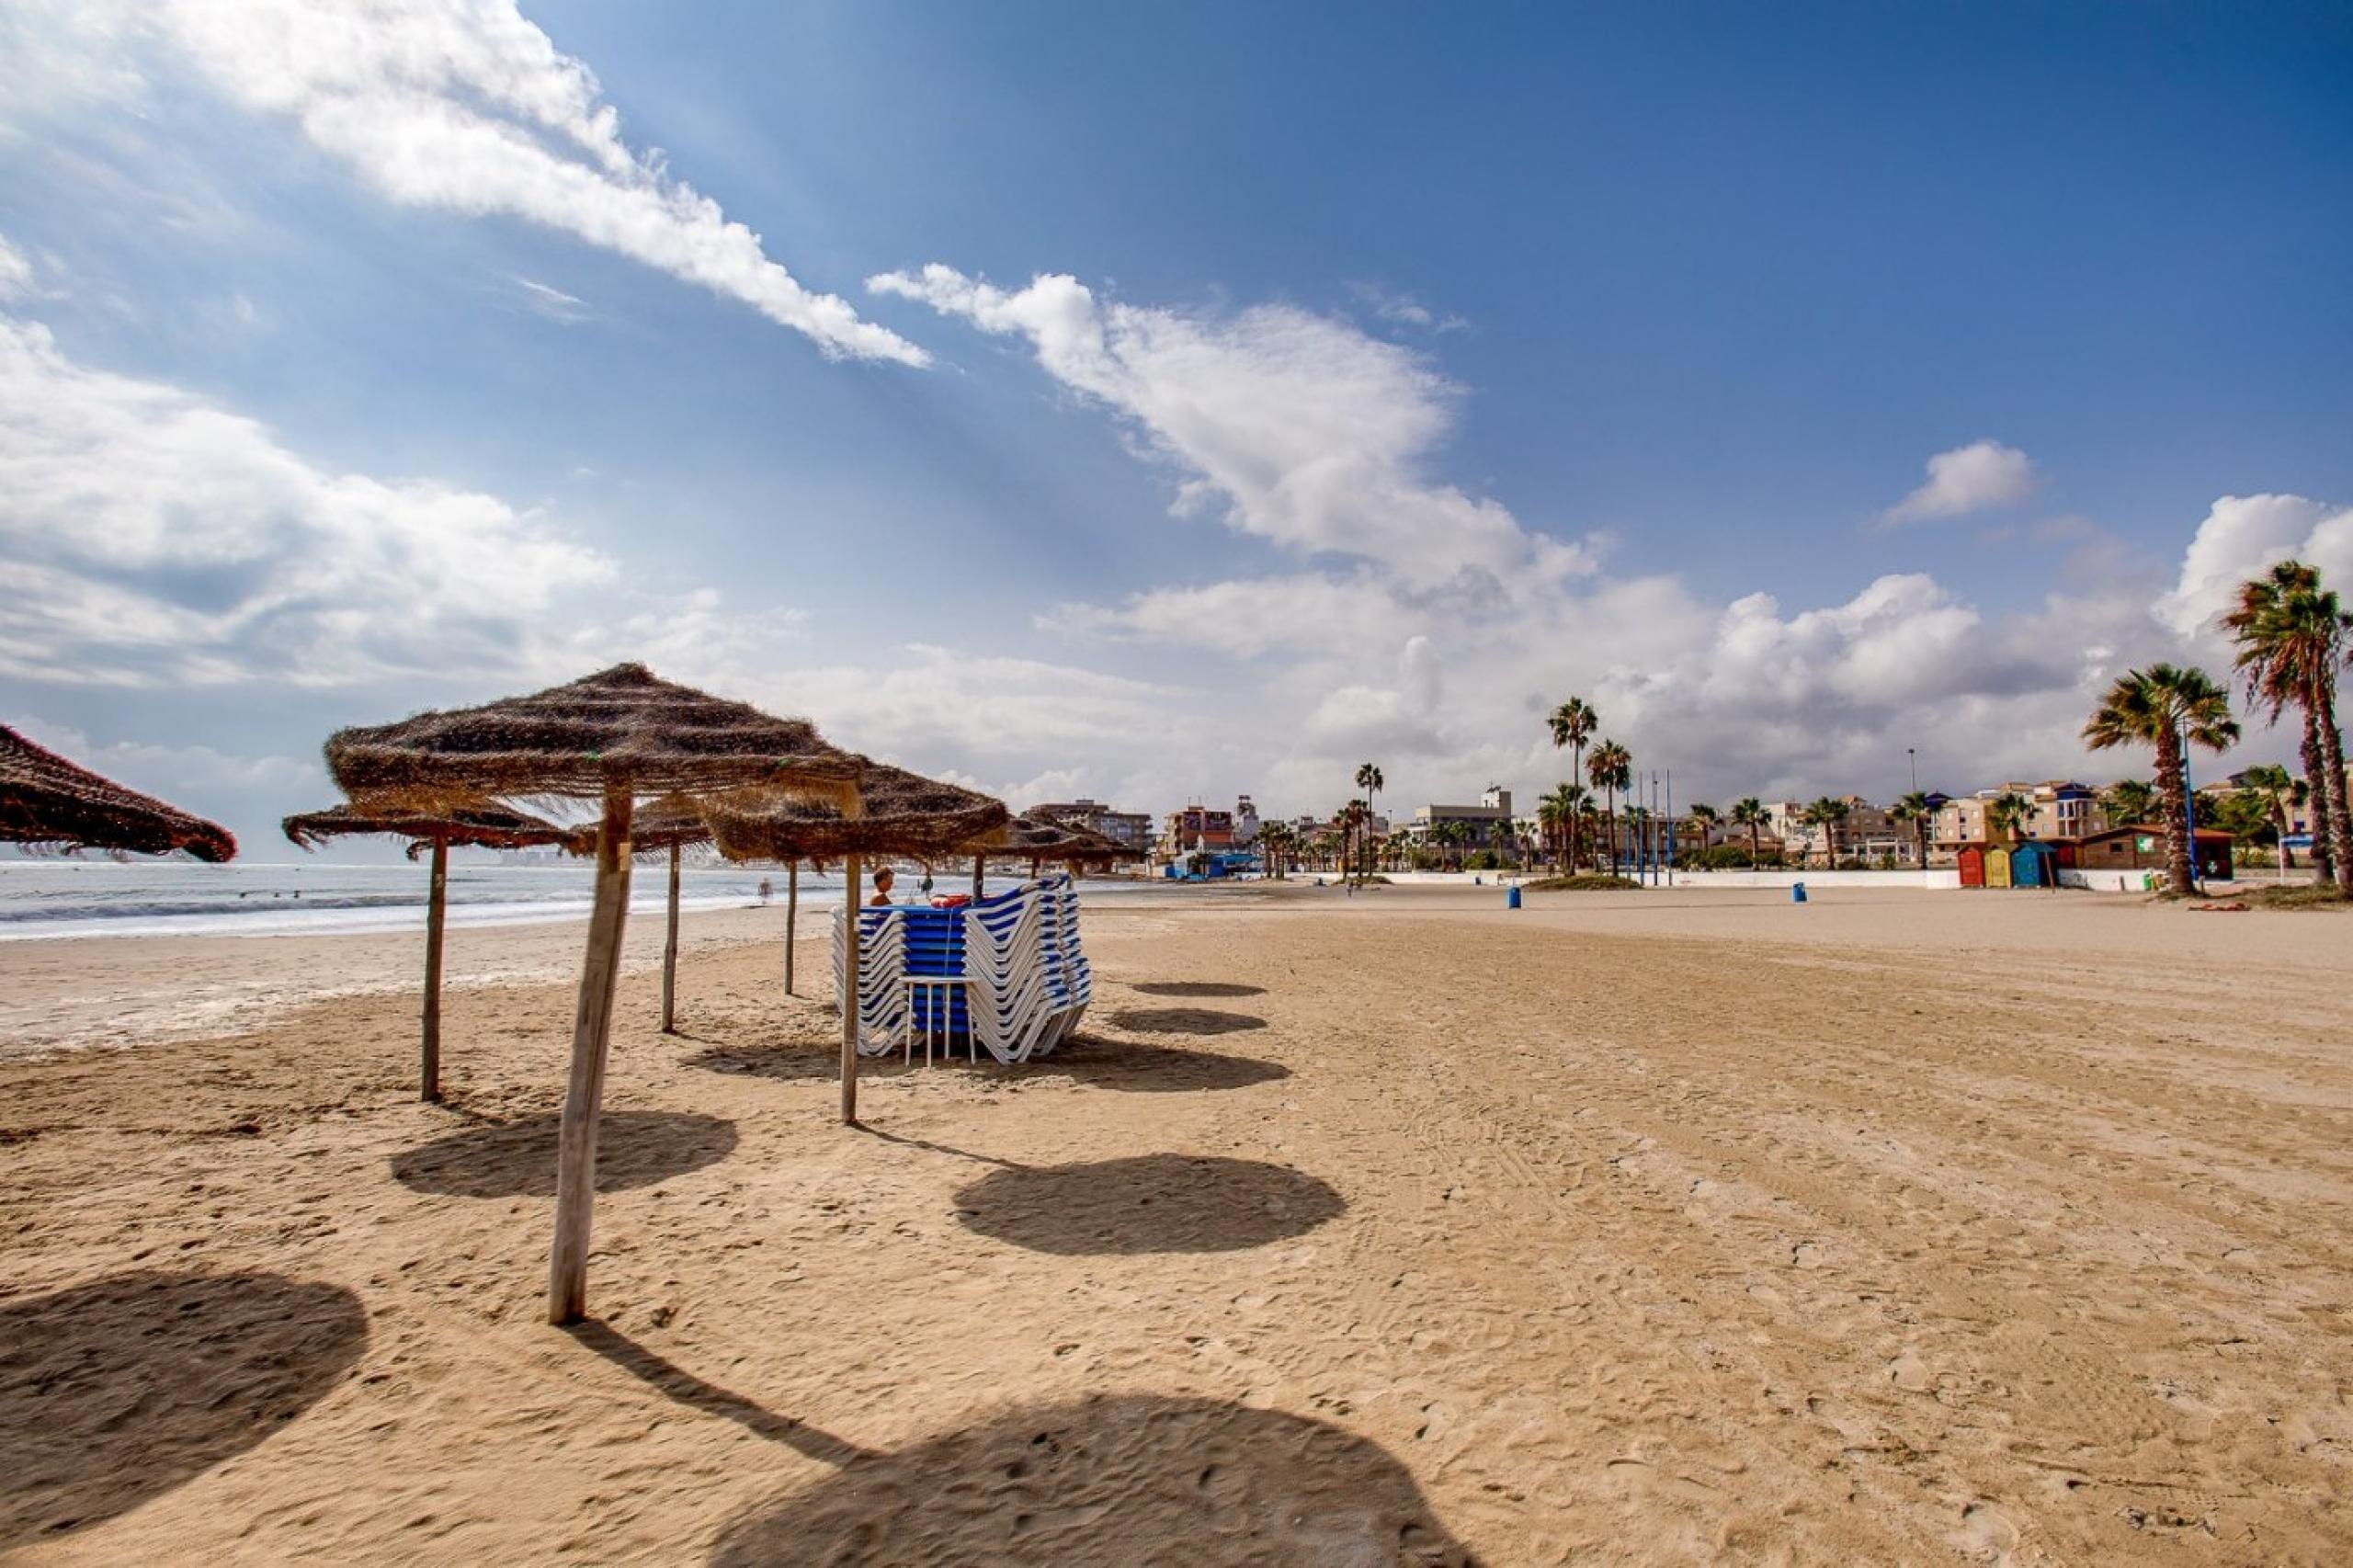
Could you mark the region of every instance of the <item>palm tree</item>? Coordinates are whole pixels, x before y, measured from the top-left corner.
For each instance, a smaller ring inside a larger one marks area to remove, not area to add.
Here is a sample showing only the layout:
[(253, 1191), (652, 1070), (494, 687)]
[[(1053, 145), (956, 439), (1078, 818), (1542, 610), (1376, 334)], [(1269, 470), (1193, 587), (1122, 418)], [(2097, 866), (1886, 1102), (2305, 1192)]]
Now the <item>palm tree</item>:
[(2018, 830), (2020, 824), (2030, 819), (2033, 813), (2033, 803), (2029, 798), (2014, 790), (1997, 796), (1987, 803), (1985, 813), (1989, 828), (2001, 834), (2007, 842), (2015, 843), (2019, 836)]
[(1706, 803), (1695, 803), (1688, 809), (1687, 814), (1698, 832), (1699, 841), (1695, 853), (1703, 851), (1709, 847), (1713, 833), (1722, 821), (1722, 814), (1712, 805)]
[(1631, 788), (1631, 755), (1626, 748), (1614, 741), (1604, 739), (1595, 746), (1586, 765), (1593, 787), (1603, 791), (1608, 829), (1608, 865), (1605, 869), (1615, 872), (1618, 860), (1618, 844), (1616, 798), (1619, 791)]
[(2194, 891), (2194, 846), (2188, 834), (2184, 742), (2222, 753), (2239, 739), (2239, 727), (2231, 715), (2227, 691), (2201, 669), (2162, 663), (2126, 674), (2111, 687), (2086, 725), (2081, 738), (2094, 750), (2131, 744), (2151, 744), (2155, 751), (2158, 790), (2162, 801), (2167, 851), (2167, 878), (2177, 894)]
[(1545, 855), (1556, 858), (1564, 829), (1565, 815), (1554, 794), (1550, 791), (1539, 799), (1535, 812)]
[(1935, 813), (1927, 793), (1915, 790), (1901, 797), (1887, 810), (1889, 818), (1897, 824), (1908, 823), (1913, 825), (1915, 841), (1916, 863), (1925, 869), (1927, 863), (1928, 825)]
[(2121, 779), (2110, 785), (2101, 797), (2101, 804), (2110, 819), (2110, 826), (2127, 826), (2147, 823), (2154, 816), (2158, 802), (2155, 786), (2147, 780)]
[(1825, 869), (1836, 869), (1836, 828), (1852, 810), (1847, 801), (1826, 796), (1819, 798), (1804, 808), (1801, 817), (1807, 824), (1818, 828), (1822, 835)]
[(1370, 812), (1361, 798), (1347, 801), (1334, 816), (1339, 831), (1337, 868), (1347, 881), (1355, 881), (1356, 850), (1364, 836)]
[(2266, 815), (2276, 835), (2279, 869), (2283, 877), (2292, 863), (2286, 841), (2293, 826), (2292, 809), (2309, 800), (2308, 783), (2291, 775), (2286, 767), (2276, 765), (2260, 765), (2245, 771), (2245, 789), (2262, 800)]
[[(1379, 766), (1367, 762), (1360, 765), (1355, 773), (1354, 781), (1358, 789), (1366, 792), (1364, 798), (1367, 809), (1365, 816), (1368, 823), (1370, 816), (1372, 799), (1383, 789), (1385, 782)], [(1370, 846), (1368, 842), (1364, 847), (1369, 871), (1370, 864), (1369, 860)]]
[(1769, 812), (1758, 797), (1745, 797), (1734, 802), (1727, 819), (1733, 826), (1745, 828), (1749, 834), (1752, 868), (1761, 863), (1761, 830), (1770, 820)]
[(1573, 782), (1564, 782), (1544, 796), (1539, 802), (1539, 820), (1552, 838), (1555, 853), (1562, 858), (1563, 869), (1574, 872), (1577, 826), (1589, 804), (1589, 795), (1583, 786)]
[(2353, 892), (2353, 805), (2348, 805), (2342, 737), (2334, 712), (2336, 671), (2353, 640), (2353, 617), (2343, 611), (2336, 593), (2324, 588), (2318, 570), (2292, 560), (2276, 564), (2267, 575), (2241, 585), (2237, 604), (2222, 620), (2238, 646), (2234, 666), (2245, 681), (2249, 701), (2262, 709), (2274, 724), (2290, 704), (2302, 708), (2304, 722), (2302, 761), (2316, 806), (2315, 849), (2327, 846), (2321, 858), (2340, 888)]
[[(1572, 698), (1556, 708), (1549, 716), (1549, 724), (1556, 750), (1564, 745), (1573, 749), (1573, 762), (1570, 779), (1574, 783), (1583, 776), (1583, 749), (1597, 727), (1597, 712), (1581, 699)], [(1574, 819), (1569, 823), (1568, 869), (1574, 871), (1577, 849), (1576, 824)]]
[(1259, 831), (1258, 839), (1262, 858), (1267, 873), (1276, 880), (1283, 880), (1287, 869), (1287, 858), (1297, 846), (1297, 834), (1291, 824), (1280, 821), (1266, 824)]

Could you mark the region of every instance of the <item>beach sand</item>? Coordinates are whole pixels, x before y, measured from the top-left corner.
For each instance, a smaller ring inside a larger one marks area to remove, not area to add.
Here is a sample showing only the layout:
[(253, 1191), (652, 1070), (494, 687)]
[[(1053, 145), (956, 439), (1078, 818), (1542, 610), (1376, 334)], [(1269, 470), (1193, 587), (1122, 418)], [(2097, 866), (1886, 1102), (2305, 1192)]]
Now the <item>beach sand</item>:
[[(2353, 1544), (2353, 922), (2329, 912), (2211, 915), (2096, 895), (1727, 892), (1537, 896), (1510, 915), (1496, 891), (1290, 889), (1147, 898), (1088, 912), (1099, 999), (1079, 1040), (1026, 1069), (868, 1065), (862, 1131), (835, 1124), (832, 1017), (780, 996), (777, 911), (689, 916), (678, 1039), (655, 1033), (654, 921), (634, 926), (613, 1051), (587, 1327), (544, 1325), (554, 1127), (569, 1041), (578, 926), (454, 931), (443, 1108), (415, 1102), (413, 937), (34, 943), (0, 947), (1, 1551), (28, 1561), (1278, 1562), (1688, 1561), (2346, 1562)], [(814, 934), (800, 956), (805, 993), (824, 978)]]

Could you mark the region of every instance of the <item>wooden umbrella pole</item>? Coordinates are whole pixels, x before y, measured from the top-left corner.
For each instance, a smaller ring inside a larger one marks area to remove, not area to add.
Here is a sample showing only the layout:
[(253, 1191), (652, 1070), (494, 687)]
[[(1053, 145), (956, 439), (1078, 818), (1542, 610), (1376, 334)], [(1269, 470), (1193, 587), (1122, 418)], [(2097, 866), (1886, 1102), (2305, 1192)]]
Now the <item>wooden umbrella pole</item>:
[(663, 969), (661, 1033), (675, 1033), (675, 986), (678, 949), (680, 884), (682, 849), (680, 844), (673, 842), (669, 850), (667, 895), (667, 921)]
[(797, 937), (798, 858), (788, 862), (788, 903), (786, 922), (784, 972), (785, 990), (789, 995), (795, 994), (795, 948)]
[[(858, 1053), (862, 937), (860, 920), (862, 861), (857, 853), (845, 856), (845, 957), (843, 975), (843, 1030), (840, 1064), (842, 1119), (845, 1125), (857, 1125)], [(865, 813), (861, 791), (853, 789), (840, 806), (845, 821), (862, 819)]]
[(431, 850), (422, 1022), (420, 1097), (427, 1103), (439, 1103), (443, 1097), (439, 1081), (441, 999), (446, 901), (448, 846), (446, 838), (435, 838)]
[(859, 855), (849, 854), (845, 861), (845, 935), (842, 1007), (843, 1027), (840, 1061), (841, 1118), (845, 1125), (857, 1125), (858, 1068), (858, 1042), (859, 1028), (859, 986), (862, 946), (860, 919), (862, 862)]
[(972, 900), (978, 903), (983, 897), (983, 883), (986, 859), (985, 856), (975, 856), (973, 866)]
[(549, 1320), (558, 1325), (577, 1322), (585, 1313), (586, 1265), (591, 1243), (597, 1130), (630, 880), (632, 796), (627, 786), (608, 786), (597, 841), (595, 893), (576, 1012), (572, 1067), (561, 1121), (555, 1233), (551, 1266)]

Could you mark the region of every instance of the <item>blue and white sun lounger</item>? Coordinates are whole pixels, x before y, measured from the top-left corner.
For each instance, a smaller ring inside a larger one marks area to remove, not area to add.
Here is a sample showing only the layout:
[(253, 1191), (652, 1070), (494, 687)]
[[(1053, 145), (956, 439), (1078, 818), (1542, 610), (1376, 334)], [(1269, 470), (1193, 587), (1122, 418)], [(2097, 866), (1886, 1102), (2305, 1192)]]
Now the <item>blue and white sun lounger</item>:
[[(866, 907), (857, 911), (861, 941), (858, 1049), (862, 1055), (881, 1055), (895, 1048), (911, 1056), (915, 1040), (923, 1039), (927, 1060), (933, 1040), (965, 1042), (969, 1053), (983, 1050), (1006, 1064), (1049, 1053), (1075, 1029), (1092, 998), (1091, 971), (1080, 945), (1077, 898), (1067, 875), (1053, 875), (952, 910), (913, 906)], [(836, 911), (833, 937), (836, 996), (841, 993), (846, 912)]]

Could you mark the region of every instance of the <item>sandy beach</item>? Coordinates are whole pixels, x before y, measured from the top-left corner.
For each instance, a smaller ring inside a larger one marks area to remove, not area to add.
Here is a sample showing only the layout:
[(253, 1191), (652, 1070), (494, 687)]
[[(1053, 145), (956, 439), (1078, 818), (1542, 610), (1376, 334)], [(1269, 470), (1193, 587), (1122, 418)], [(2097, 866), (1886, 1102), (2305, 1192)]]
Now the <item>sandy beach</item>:
[[(612, 1061), (588, 1326), (551, 1330), (541, 1314), (577, 926), (453, 932), (445, 1107), (414, 1099), (414, 940), (396, 937), (39, 942), (0, 949), (0, 1551), (28, 1562), (1391, 1562), (1661, 1561), (2325, 1562), (2353, 1556), (2353, 924), (2331, 913), (2205, 914), (2097, 896), (1827, 892), (1802, 909), (1770, 890), (1552, 897), (1508, 914), (1495, 891), (1287, 889), (1127, 902), (1086, 915), (1099, 998), (1078, 1041), (1029, 1068), (869, 1064), (862, 1131), (835, 1125), (830, 1014), (780, 994), (777, 911), (689, 916), (679, 1038), (655, 1032), (655, 922), (633, 927)], [(804, 994), (824, 972), (814, 921), (800, 959)]]

